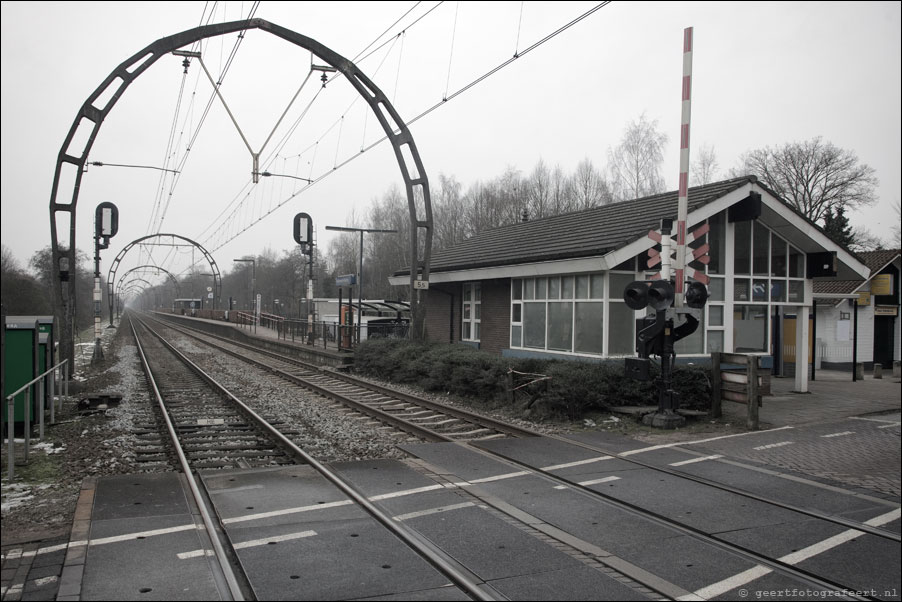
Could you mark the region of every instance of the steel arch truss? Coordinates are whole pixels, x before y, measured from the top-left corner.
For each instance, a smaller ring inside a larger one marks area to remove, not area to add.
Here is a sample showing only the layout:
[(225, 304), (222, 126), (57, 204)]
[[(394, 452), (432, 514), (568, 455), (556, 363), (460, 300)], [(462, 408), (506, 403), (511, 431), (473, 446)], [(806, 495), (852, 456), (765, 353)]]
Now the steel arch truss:
[[(420, 288), (415, 288), (417, 280), (428, 281), (431, 255), (433, 228), (430, 194), (427, 176), (411, 133), (387, 97), (354, 63), (309, 37), (261, 19), (252, 19), (199, 27), (157, 40), (116, 67), (88, 98), (79, 111), (58, 154), (50, 201), (52, 247), (54, 264), (59, 269), (61, 259), (67, 259), (72, 274), (67, 283), (55, 288), (55, 302), (63, 313), (61, 356), (74, 359), (74, 335), (76, 256), (76, 208), (81, 182), (88, 156), (105, 118), (131, 83), (158, 60), (169, 53), (203, 39), (251, 29), (259, 29), (308, 50), (343, 74), (371, 108), (391, 143), (404, 180), (408, 198), (411, 227), (410, 251), (411, 263), (410, 283), (411, 289), (412, 337), (424, 338), (425, 304), (419, 303)], [(69, 248), (61, 250), (58, 244), (57, 216), (69, 213)], [(64, 168), (74, 170), (74, 184), (69, 199), (61, 198), (59, 187)], [(90, 132), (83, 147), (69, 149), (82, 126)], [(63, 293), (64, 285), (68, 294)]]
[[(153, 238), (168, 237), (185, 241), (185, 246), (192, 246), (199, 249), (210, 265), (214, 279), (214, 309), (217, 301), (221, 298), (221, 292), (222, 282), (219, 268), (211, 254), (201, 244), (182, 236), (169, 233), (162, 233), (145, 236), (134, 240), (127, 244), (117, 255), (110, 267), (107, 278), (108, 290), (108, 304), (111, 317), (114, 307), (114, 287), (116, 275), (119, 265), (126, 254), (135, 246)], [(153, 267), (157, 269), (163, 269), (156, 266), (141, 266), (145, 267)]]
[[(121, 296), (123, 284), (129, 275), (140, 270), (156, 270), (165, 273), (172, 282), (175, 288), (175, 292), (176, 298), (180, 297), (180, 284), (173, 274), (167, 270), (158, 266), (148, 264), (134, 267), (123, 273), (119, 280), (119, 284), (115, 286), (116, 292), (115, 297)], [(111, 296), (110, 307), (116, 307), (118, 317), (118, 307), (115, 299)], [(110, 313), (110, 323), (112, 323), (112, 310)], [(109, 285), (110, 290), (112, 290), (112, 285)]]

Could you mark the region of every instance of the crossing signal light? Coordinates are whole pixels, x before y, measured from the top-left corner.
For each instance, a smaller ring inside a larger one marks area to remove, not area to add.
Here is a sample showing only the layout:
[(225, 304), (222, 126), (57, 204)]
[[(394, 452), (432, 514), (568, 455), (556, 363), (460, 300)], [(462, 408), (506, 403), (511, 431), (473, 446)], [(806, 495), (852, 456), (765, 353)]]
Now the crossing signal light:
[(660, 311), (665, 310), (672, 305), (674, 298), (674, 292), (673, 285), (667, 281), (656, 281), (651, 283), (644, 281), (633, 281), (624, 290), (623, 296), (624, 300), (629, 307), (634, 310), (640, 310), (649, 306), (656, 311)]
[(703, 308), (705, 305), (709, 295), (706, 286), (699, 282), (689, 282), (685, 295), (686, 305), (691, 308)]
[(628, 307), (634, 310), (640, 310), (645, 308), (648, 303), (648, 295), (649, 283), (642, 281), (633, 281), (624, 290), (623, 297)]

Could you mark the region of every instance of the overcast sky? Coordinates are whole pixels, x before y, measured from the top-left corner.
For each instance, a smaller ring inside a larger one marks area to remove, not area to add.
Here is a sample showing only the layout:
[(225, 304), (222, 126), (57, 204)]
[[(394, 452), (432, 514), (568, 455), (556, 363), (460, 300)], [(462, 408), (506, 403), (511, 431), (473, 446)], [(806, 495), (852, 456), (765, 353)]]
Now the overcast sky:
[[(695, 27), (692, 148), (714, 147), (723, 176), (746, 150), (823, 137), (877, 170), (879, 205), (851, 216), (852, 222), (889, 241), (900, 194), (900, 88), (900, 2), (612, 3), (410, 125), (431, 182), (441, 174), (454, 176), (465, 186), (494, 178), (511, 166), (527, 176), (539, 159), (570, 173), (584, 157), (603, 169), (608, 149), (618, 143), (626, 125), (643, 114), (669, 136), (664, 173), (669, 189), (677, 189), (683, 28)], [(312, 215), (321, 246), (330, 240), (324, 226), (347, 224), (352, 211), (363, 217), (371, 201), (403, 183), (390, 146), (383, 142), (361, 154), (384, 134), (346, 81), (338, 77), (323, 90), (315, 72), (262, 152), (261, 170), (318, 180), (306, 189), (303, 180), (273, 177), (252, 186), (250, 147), (258, 153), (310, 70), (311, 54), (256, 29), (243, 38), (221, 88), (241, 133), (217, 100), (199, 128), (213, 89), (195, 60), (184, 76), (181, 57), (163, 56), (127, 89), (107, 118), (89, 156), (89, 161), (178, 169), (178, 176), (160, 170), (105, 166), (88, 168), (79, 197), (77, 247), (91, 252), (93, 210), (100, 202), (111, 201), (120, 209), (120, 231), (105, 254), (103, 272), (126, 243), (159, 230), (199, 241), (212, 253), (223, 272), (232, 269), (232, 259), (272, 249), (278, 254), (294, 246), (290, 225), (296, 212)], [(208, 22), (207, 2), (2, 2), (2, 241), (24, 266), (35, 251), (50, 244), (49, 205), (56, 158), (80, 106), (116, 66), (156, 40)], [(392, 101), (402, 117), (408, 121), (596, 5), (592, 2), (426, 2), (262, 2), (254, 15), (312, 38), (358, 64)], [(216, 79), (239, 38), (231, 33), (204, 43), (204, 63)], [(212, 23), (245, 18), (251, 3), (219, 3)]]

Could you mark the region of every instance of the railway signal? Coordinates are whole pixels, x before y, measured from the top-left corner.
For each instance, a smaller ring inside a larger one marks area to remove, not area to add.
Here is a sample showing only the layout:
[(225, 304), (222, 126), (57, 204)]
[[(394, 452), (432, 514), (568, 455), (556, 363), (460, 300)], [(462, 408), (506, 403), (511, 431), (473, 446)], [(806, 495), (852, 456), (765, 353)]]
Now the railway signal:
[(94, 258), (95, 266), (93, 298), (95, 331), (95, 344), (92, 357), (92, 363), (103, 360), (103, 354), (101, 340), (102, 335), (101, 322), (101, 309), (102, 295), (100, 269), (100, 250), (108, 248), (110, 240), (118, 231), (118, 208), (112, 202), (102, 202), (95, 209), (95, 254)]

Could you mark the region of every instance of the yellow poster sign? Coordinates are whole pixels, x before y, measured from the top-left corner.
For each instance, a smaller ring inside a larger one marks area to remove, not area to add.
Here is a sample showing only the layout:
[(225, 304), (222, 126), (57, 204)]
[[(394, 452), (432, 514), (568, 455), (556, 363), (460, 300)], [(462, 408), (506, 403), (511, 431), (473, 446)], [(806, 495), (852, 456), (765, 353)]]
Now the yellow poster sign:
[(857, 305), (860, 307), (869, 306), (871, 302), (871, 292), (858, 292), (858, 300)]
[(871, 279), (870, 290), (872, 295), (892, 295), (892, 274), (880, 274), (875, 276)]

